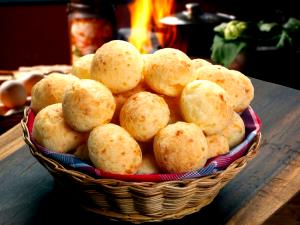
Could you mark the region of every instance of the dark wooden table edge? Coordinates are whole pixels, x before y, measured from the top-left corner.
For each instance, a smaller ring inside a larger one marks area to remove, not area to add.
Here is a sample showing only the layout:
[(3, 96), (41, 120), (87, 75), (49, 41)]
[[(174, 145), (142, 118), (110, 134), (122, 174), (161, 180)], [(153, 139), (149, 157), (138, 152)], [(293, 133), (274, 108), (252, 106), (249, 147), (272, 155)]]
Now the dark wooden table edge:
[(274, 177), (262, 188), (257, 192), (255, 196), (240, 209), (233, 217), (229, 219), (226, 225), (253, 224), (262, 224), (273, 215), (299, 192), (300, 186), (300, 155), (294, 159), (292, 163), (288, 165), (280, 172)]

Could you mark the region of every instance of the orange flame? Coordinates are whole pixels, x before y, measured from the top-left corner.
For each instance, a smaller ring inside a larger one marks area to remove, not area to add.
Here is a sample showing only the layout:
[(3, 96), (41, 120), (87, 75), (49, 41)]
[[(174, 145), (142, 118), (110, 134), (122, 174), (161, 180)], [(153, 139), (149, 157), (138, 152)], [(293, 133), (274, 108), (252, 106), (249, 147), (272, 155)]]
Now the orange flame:
[(152, 48), (151, 41), (150, 33), (151, 27), (151, 22), (152, 4), (152, 0), (137, 0), (132, 3), (129, 6), (130, 13), (131, 17), (131, 33), (129, 38), (129, 42), (133, 44), (141, 53), (146, 53), (148, 48), (148, 50)]
[(154, 0), (154, 8), (153, 17), (155, 26), (157, 31), (158, 31), (163, 35), (157, 35), (158, 40), (161, 46), (167, 46), (171, 43), (170, 39), (174, 39), (176, 37), (177, 33), (177, 28), (174, 26), (163, 26), (160, 22), (161, 19), (167, 16), (170, 16), (174, 11), (174, 0)]
[[(177, 38), (177, 26), (165, 25), (160, 22), (161, 19), (174, 13), (174, 0), (136, 0), (128, 6), (129, 7), (131, 18), (131, 33), (129, 37), (129, 42), (133, 44), (141, 53), (150, 53), (153, 49), (152, 43), (158, 42), (160, 47), (170, 47), (177, 48), (185, 52), (186, 52), (186, 42)], [(156, 38), (153, 40), (153, 32), (150, 31), (155, 31)]]

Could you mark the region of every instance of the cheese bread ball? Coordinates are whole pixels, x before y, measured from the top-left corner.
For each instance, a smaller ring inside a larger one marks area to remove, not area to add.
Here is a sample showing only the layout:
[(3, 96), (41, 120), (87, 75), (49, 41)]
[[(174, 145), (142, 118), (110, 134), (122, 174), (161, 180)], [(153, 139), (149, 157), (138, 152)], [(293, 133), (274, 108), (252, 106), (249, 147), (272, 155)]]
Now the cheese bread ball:
[[(209, 80), (216, 83), (222, 87), (228, 94), (230, 98), (230, 100), (233, 106), (234, 111), (239, 112), (243, 111), (244, 110), (245, 100), (247, 97), (246, 89), (245, 88), (241, 76), (243, 75), (239, 75), (235, 74), (226, 68), (218, 65), (210, 65), (208, 66), (204, 66), (200, 68), (196, 71), (197, 79), (202, 80)], [(248, 100), (247, 103), (251, 103)]]
[(243, 112), (250, 104), (254, 97), (254, 88), (252, 83), (250, 79), (246, 76), (240, 72), (235, 70), (230, 70), (230, 74), (235, 77), (241, 81), (241, 84), (243, 89), (243, 93), (245, 93), (243, 100), (241, 101), (239, 105), (236, 106), (235, 111), (238, 112)]
[(244, 122), (238, 113), (234, 113), (233, 119), (232, 122), (220, 133), (223, 135), (227, 138), (230, 148), (234, 147), (243, 141), (243, 140), (245, 136), (245, 126)]
[(167, 95), (168, 96), (179, 96), (184, 86), (191, 81), (195, 80), (195, 76), (193, 72), (192, 63), (189, 57), (184, 53), (179, 50), (170, 48), (165, 48), (157, 51), (147, 58), (147, 62), (145, 65), (144, 74), (145, 78), (144, 78), (149, 87), (158, 93)]
[(179, 121), (183, 121), (183, 120), (180, 109), (180, 98), (178, 97), (173, 97), (163, 96), (164, 99), (168, 105), (170, 112), (170, 117), (169, 124), (171, 124)]
[(79, 145), (76, 149), (74, 153), (74, 155), (81, 159), (82, 160), (86, 161), (90, 161), (89, 157), (88, 148), (86, 143)]
[(50, 73), (52, 74), (48, 75), (33, 86), (32, 90), (31, 107), (35, 113), (39, 112), (40, 110), (49, 105), (57, 103), (61, 103), (62, 101), (65, 90), (72, 85), (72, 83), (79, 80), (78, 78), (72, 75), (67, 75), (59, 73)]
[(119, 40), (113, 40), (103, 45), (96, 51), (91, 67), (91, 78), (98, 81), (102, 82), (106, 86), (114, 93), (119, 93), (127, 91), (137, 86), (140, 81), (142, 77), (143, 64), (143, 60), (141, 55), (135, 47), (131, 44), (127, 42)]
[(62, 106), (61, 102), (56, 104), (50, 105), (41, 110), (36, 116), (34, 121), (32, 134), (35, 140), (41, 145), (48, 149), (56, 152), (65, 153), (77, 147), (86, 141), (86, 134), (77, 132), (71, 129), (65, 122), (63, 117)]
[[(219, 84), (220, 83), (223, 83), (226, 75), (226, 72), (229, 73), (227, 68), (220, 65), (216, 65), (210, 64), (212, 65), (204, 65), (200, 67), (196, 70), (196, 78), (199, 80), (209, 80), (215, 82), (216, 82), (217, 79)], [(221, 80), (218, 80), (219, 78)]]
[(184, 118), (187, 122), (192, 122), (197, 124), (203, 130), (206, 135), (210, 135), (215, 134), (220, 132), (232, 121), (233, 113), (234, 112), (232, 108), (226, 91), (217, 84), (207, 80), (197, 80), (188, 84), (184, 89), (181, 95), (180, 102), (181, 111)]
[(141, 141), (147, 141), (151, 139), (160, 129), (166, 126), (169, 121), (170, 113), (167, 103), (165, 102), (163, 98), (155, 94), (148, 92), (140, 92), (133, 95), (125, 102), (120, 112), (120, 122), (121, 126), (127, 130), (136, 140)]
[(208, 148), (206, 139), (201, 129), (196, 125), (192, 123), (180, 122), (176, 122), (178, 123), (171, 124), (160, 130), (154, 139), (154, 143), (153, 145), (155, 158), (159, 167), (165, 172), (174, 173), (178, 173), (191, 171), (196, 170), (204, 166), (206, 162), (208, 154)]
[(89, 79), (91, 78), (90, 71), (91, 65), (94, 55), (95, 54), (88, 54), (79, 58), (73, 63), (71, 73), (81, 79)]
[(214, 134), (216, 135), (211, 135), (206, 137), (208, 146), (208, 158), (210, 158), (224, 154), (229, 152), (229, 146), (227, 138), (222, 135), (218, 134)]
[(195, 58), (197, 59), (193, 59), (192, 62), (193, 71), (196, 72), (196, 70), (204, 66), (211, 65), (213, 64), (208, 61), (200, 58)]
[(112, 122), (116, 124), (119, 124), (119, 117), (120, 111), (122, 107), (128, 98), (134, 94), (144, 91), (146, 91), (148, 88), (145, 83), (146, 82), (141, 81), (135, 88), (125, 92), (117, 94), (114, 94), (115, 101), (116, 103), (116, 108), (113, 117)]
[(112, 94), (109, 89), (102, 84), (96, 81), (87, 79), (83, 79), (78, 82), (74, 82), (70, 88), (66, 90), (63, 100), (62, 104), (64, 117), (68, 125), (77, 131), (85, 132), (90, 131), (95, 127), (102, 124), (109, 123), (113, 117), (114, 111), (116, 106), (114, 98)]
[(159, 172), (159, 168), (156, 162), (153, 152), (148, 152), (144, 153), (143, 151), (142, 162), (142, 163), (140, 167), (137, 172), (137, 174), (158, 174)]
[(96, 167), (107, 172), (115, 173), (120, 174), (132, 174), (136, 173), (140, 166), (142, 161), (142, 155), (141, 150), (138, 144), (130, 135), (126, 130), (119, 126), (114, 124), (104, 124), (106, 125), (101, 125), (93, 129), (90, 134), (88, 140), (88, 147), (89, 155), (90, 159)]

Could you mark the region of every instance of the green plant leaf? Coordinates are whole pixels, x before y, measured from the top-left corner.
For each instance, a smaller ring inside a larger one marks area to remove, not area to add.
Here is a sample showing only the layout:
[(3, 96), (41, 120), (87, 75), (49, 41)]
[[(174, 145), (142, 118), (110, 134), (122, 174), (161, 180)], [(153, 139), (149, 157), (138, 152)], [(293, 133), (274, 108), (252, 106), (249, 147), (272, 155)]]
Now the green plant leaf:
[(292, 45), (292, 38), (289, 36), (288, 31), (287, 33), (284, 29), (281, 34), (278, 42), (276, 46), (278, 48), (282, 48), (289, 45)]
[(212, 52), (211, 57), (216, 63), (223, 65), (227, 67), (232, 63), (240, 52), (247, 47), (247, 43), (242, 41), (234, 41), (234, 42), (223, 40), (225, 39), (217, 35), (215, 35), (213, 42), (212, 49), (211, 47)]
[(242, 21), (233, 20), (228, 23), (224, 30), (224, 38), (227, 40), (234, 40), (240, 37), (241, 37), (242, 33), (247, 29), (247, 23)]
[(214, 26), (214, 31), (222, 35), (224, 35), (224, 31), (228, 23), (224, 22), (220, 24), (215, 27)]
[(299, 20), (295, 18), (291, 17), (283, 26), (284, 28), (290, 32), (295, 32), (300, 30), (300, 20)]
[(258, 25), (260, 31), (265, 32), (269, 32), (279, 24), (275, 23), (268, 23), (260, 22)]

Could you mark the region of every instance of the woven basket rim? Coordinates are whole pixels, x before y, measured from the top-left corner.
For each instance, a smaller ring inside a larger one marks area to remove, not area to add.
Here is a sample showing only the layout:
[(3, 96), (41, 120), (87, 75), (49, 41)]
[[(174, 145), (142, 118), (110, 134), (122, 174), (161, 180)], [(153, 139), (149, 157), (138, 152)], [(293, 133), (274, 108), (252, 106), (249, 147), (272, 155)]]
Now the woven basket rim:
[(195, 178), (188, 178), (179, 180), (163, 181), (154, 182), (150, 181), (126, 181), (110, 178), (96, 178), (84, 173), (83, 172), (67, 168), (60, 163), (42, 154), (38, 148), (34, 145), (30, 139), (30, 135), (27, 126), (28, 118), (28, 114), (31, 107), (26, 107), (24, 110), (24, 115), (22, 121), (21, 119), (21, 124), (23, 132), (23, 138), (26, 143), (30, 148), (30, 150), (33, 156), (45, 161), (53, 166), (57, 170), (64, 173), (68, 174), (79, 179), (87, 180), (90, 182), (98, 183), (99, 182), (106, 182), (121, 183), (125, 185), (129, 185), (138, 184), (139, 187), (141, 184), (146, 186), (154, 184), (162, 183), (166, 184), (187, 182), (191, 182), (197, 180), (207, 180), (221, 176), (233, 167), (243, 166), (256, 155), (260, 148), (261, 140), (261, 132), (258, 132), (246, 155), (243, 156), (231, 163), (225, 170), (219, 171), (211, 175)]

